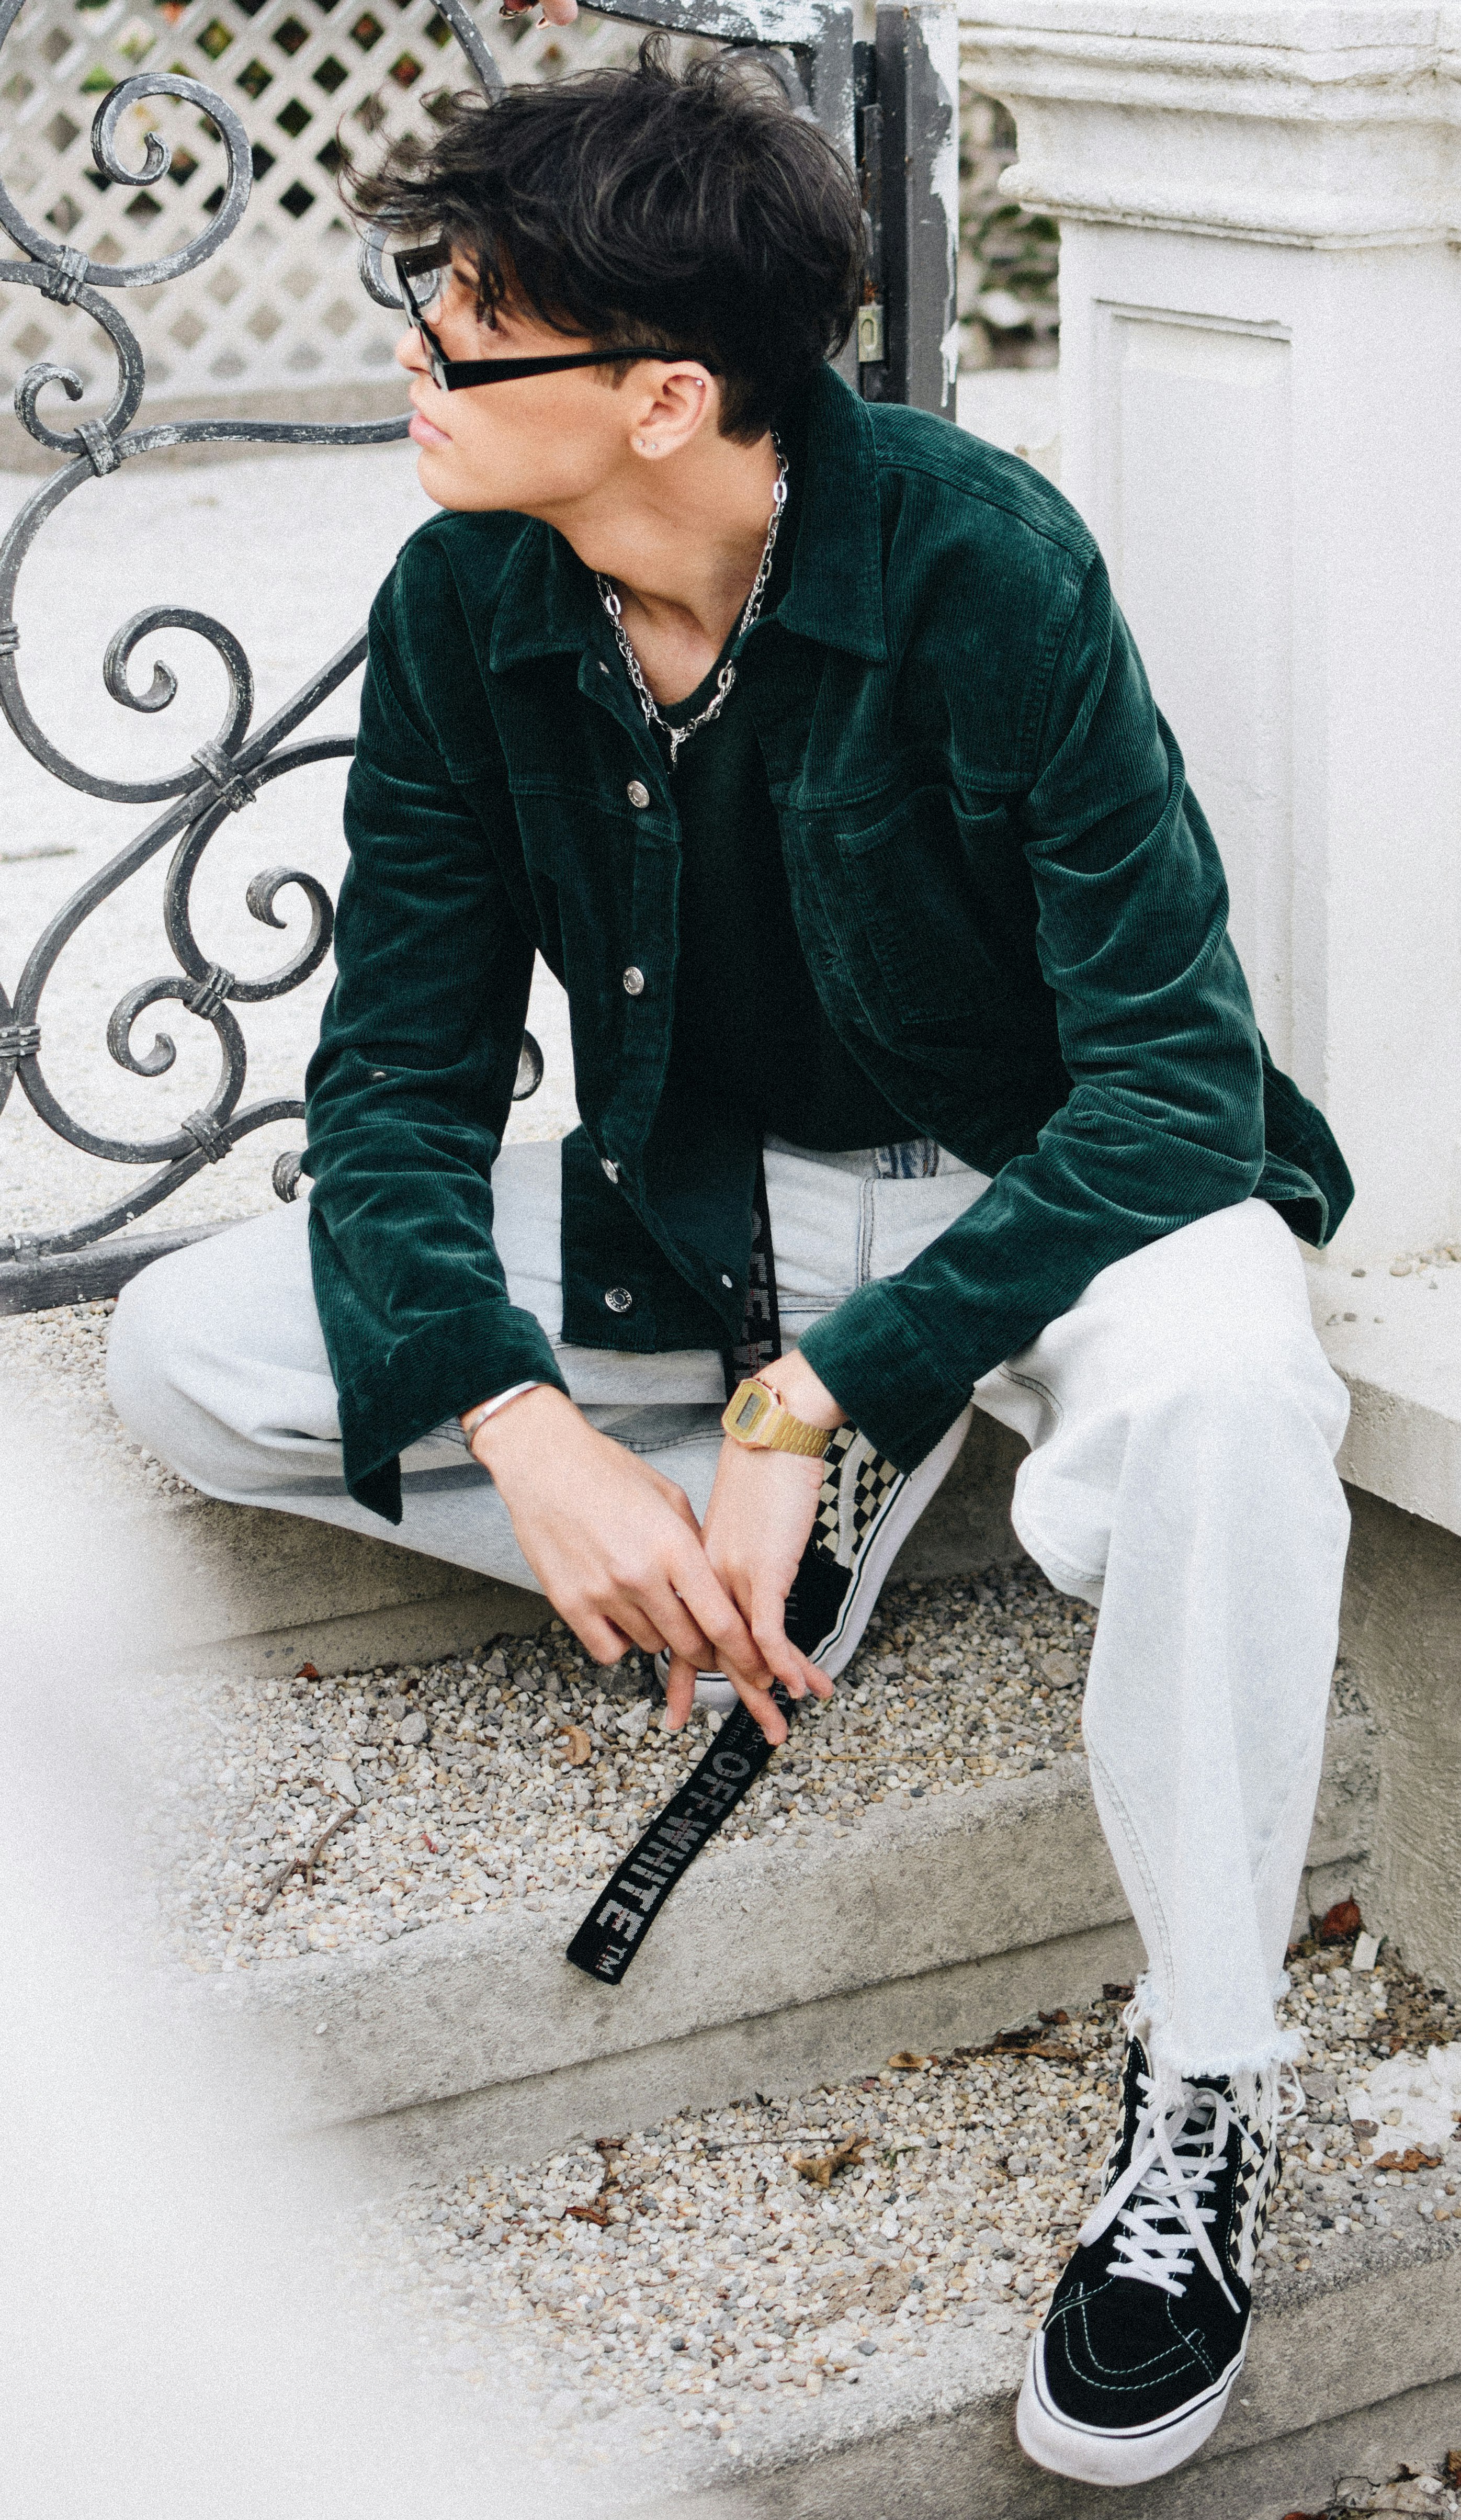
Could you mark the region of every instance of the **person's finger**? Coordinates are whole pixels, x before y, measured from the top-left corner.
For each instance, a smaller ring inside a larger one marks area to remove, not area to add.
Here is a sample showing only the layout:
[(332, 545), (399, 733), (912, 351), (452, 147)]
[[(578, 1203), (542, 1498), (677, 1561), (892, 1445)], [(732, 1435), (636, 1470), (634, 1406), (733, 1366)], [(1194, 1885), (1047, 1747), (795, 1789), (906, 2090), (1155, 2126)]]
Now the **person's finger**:
[(646, 1614), (662, 1632), (664, 1642), (674, 1656), (685, 1660), (698, 1670), (719, 1669), (715, 1647), (673, 1586), (667, 1583), (648, 1596), (642, 1605)]
[(677, 1549), (668, 1571), (680, 1603), (695, 1622), (708, 1645), (708, 1658), (700, 1662), (700, 1668), (724, 1671), (733, 1677), (739, 1673), (752, 1683), (769, 1686), (770, 1673), (757, 1650), (749, 1629), (731, 1596), (721, 1581), (698, 1544)]
[(632, 1647), (632, 1640), (604, 1616), (581, 1609), (572, 1612), (555, 1601), (554, 1606), (583, 1644), (596, 1664), (605, 1667), (616, 1665)]
[(672, 1658), (666, 1682), (666, 1729), (672, 1732), (683, 1729), (692, 1709), (697, 1669), (695, 1662), (677, 1655)]
[(652, 1474), (662, 1499), (696, 1537), (700, 1536), (701, 1526), (688, 1498), (684, 1490), (654, 1470)]
[(641, 1602), (627, 1595), (614, 1598), (612, 1612), (604, 1611), (599, 1613), (605, 1625), (612, 1630), (621, 1630), (631, 1644), (647, 1653), (656, 1654), (663, 1648), (667, 1641), (648, 1609)]
[[(666, 1730), (673, 1732), (684, 1728), (691, 1710), (697, 1674), (695, 1665), (677, 1657), (672, 1660), (666, 1684)], [(732, 1680), (742, 1702), (754, 1716), (769, 1742), (775, 1747), (786, 1738), (787, 1724), (768, 1690), (738, 1680)]]
[(833, 1682), (785, 1636), (785, 1598), (764, 1585), (758, 1590), (753, 1588), (750, 1629), (763, 1659), (795, 1698), (810, 1691), (823, 1701), (833, 1694)]
[(786, 1739), (788, 1729), (786, 1720), (768, 1689), (757, 1687), (732, 1673), (731, 1677), (742, 1703), (753, 1716), (770, 1745), (775, 1748)]

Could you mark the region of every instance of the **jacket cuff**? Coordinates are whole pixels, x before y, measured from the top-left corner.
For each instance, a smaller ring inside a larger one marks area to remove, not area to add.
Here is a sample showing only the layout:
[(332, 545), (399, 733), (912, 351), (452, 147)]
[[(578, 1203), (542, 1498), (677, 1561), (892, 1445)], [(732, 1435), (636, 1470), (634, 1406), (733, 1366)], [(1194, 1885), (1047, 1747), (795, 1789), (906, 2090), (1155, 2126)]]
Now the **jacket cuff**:
[(533, 1314), (496, 1299), (431, 1322), (395, 1344), (362, 1376), (338, 1391), (345, 1483), (351, 1496), (394, 1524), (402, 1520), (399, 1452), (466, 1409), (524, 1383), (549, 1383), (566, 1394), (567, 1387), (547, 1335)]
[(912, 1472), (969, 1403), (972, 1386), (952, 1378), (942, 1363), (937, 1343), (891, 1282), (869, 1284), (849, 1297), (801, 1338), (800, 1351), (861, 1432), (905, 1474)]

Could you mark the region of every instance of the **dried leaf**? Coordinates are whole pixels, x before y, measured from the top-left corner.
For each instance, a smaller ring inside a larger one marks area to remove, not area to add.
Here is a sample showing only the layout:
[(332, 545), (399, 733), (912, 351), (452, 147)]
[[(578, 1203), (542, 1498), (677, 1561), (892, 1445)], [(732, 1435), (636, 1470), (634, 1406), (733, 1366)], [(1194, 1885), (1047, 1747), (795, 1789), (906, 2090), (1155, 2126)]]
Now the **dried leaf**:
[(1453, 2488), (1461, 2489), (1461, 2449), (1453, 2449), (1448, 2452), (1442, 2463), (1441, 2472), (1447, 2484)]
[(607, 2226), (609, 2219), (607, 2208), (597, 2204), (573, 2204), (566, 2209), (566, 2218), (577, 2219), (603, 2228)]
[(845, 2276), (830, 2282), (825, 2289), (825, 2320), (829, 2325), (852, 2312), (867, 2310), (881, 2316), (895, 2311), (910, 2289), (913, 2268), (883, 2265), (874, 2269), (869, 2275)]
[(859, 2165), (867, 2149), (869, 2138), (859, 2136), (839, 2145), (829, 2155), (815, 2157), (790, 2156), (790, 2165), (803, 2178), (819, 2188), (828, 2189), (833, 2178), (845, 2170)]
[(566, 1763), (571, 1767), (580, 1767), (588, 1762), (592, 1755), (592, 1744), (588, 1733), (582, 1727), (569, 1723), (558, 1726), (558, 1732), (567, 1737)]
[(933, 2060), (908, 2050), (900, 2050), (888, 2059), (889, 2070), (900, 2071), (916, 2071)]
[(1036, 2027), (1002, 2032), (983, 2047), (963, 2051), (975, 2055), (1011, 2053), (1065, 2063), (1080, 2063), (1082, 2059), (1079, 2051), (1069, 2046), (1045, 2039)]
[(315, 1681), (320, 1678), (319, 1671), (312, 1661), (307, 1660), (299, 1668), (295, 1675), (296, 1679)]
[(1323, 1945), (1350, 1940), (1363, 1930), (1363, 1919), (1357, 1904), (1351, 1899), (1338, 1903), (1327, 1912), (1317, 1926), (1317, 1938)]
[(1423, 2169), (1433, 2169), (1440, 2166), (1441, 2155), (1424, 2151), (1413, 2144), (1402, 2153), (1392, 2151), (1378, 2158), (1374, 2165), (1377, 2170), (1413, 2174)]

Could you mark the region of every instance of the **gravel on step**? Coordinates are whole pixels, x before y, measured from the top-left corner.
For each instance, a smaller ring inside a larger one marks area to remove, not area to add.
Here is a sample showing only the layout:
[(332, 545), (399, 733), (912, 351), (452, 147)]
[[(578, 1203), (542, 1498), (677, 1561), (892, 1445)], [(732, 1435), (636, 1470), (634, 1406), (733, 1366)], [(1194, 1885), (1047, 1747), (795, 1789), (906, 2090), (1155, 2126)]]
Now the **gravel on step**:
[[(153, 1835), (172, 1949), (198, 1970), (234, 1967), (387, 1941), (444, 1915), (479, 1914), (557, 1889), (597, 1889), (703, 1751), (716, 1720), (699, 1714), (681, 1736), (662, 1732), (651, 1671), (638, 1654), (611, 1671), (595, 1666), (558, 1620), (533, 1640), (490, 1640), (475, 1657), (343, 1676), (168, 1681), (154, 1692), (153, 1737), (162, 1742), (162, 1815)], [(1095, 1614), (1053, 1590), (1028, 1561), (984, 1576), (890, 1587), (830, 1706), (809, 1705), (756, 1788), (700, 1860), (749, 1836), (819, 1827), (845, 1835), (873, 1804), (975, 1793), (991, 1778), (1031, 1775), (1080, 1748), (1080, 1715)], [(169, 1497), (193, 1492), (125, 1432), (105, 1400), (105, 1346), (110, 1301), (0, 1321), (0, 1365), (23, 1411), (43, 1408), (51, 1430), (74, 1434), (78, 1488), (117, 1485)], [(1335, 1679), (1336, 1712), (1365, 1711), (1342, 1666)]]
[[(577, 2432), (588, 2454), (602, 2437), (654, 2453), (691, 2437), (715, 2442), (729, 2458), (755, 2452), (797, 2397), (854, 2391), (917, 2361), (952, 2327), (1017, 2339), (1037, 2323), (1095, 2193), (1114, 2126), (1124, 1987), (1080, 2014), (1043, 2016), (992, 2049), (895, 2055), (883, 2069), (788, 2101), (764, 2096), (569, 2150), (531, 2167), (484, 2165), (454, 2182), (422, 2182), (351, 2224), (351, 2247), (362, 2281), (410, 2317), (425, 2362), (491, 2385), (495, 2404), (546, 2436)], [(1457, 2008), (1384, 1960), (1375, 1972), (1354, 1972), (1352, 1943), (1325, 1951), (1306, 1943), (1294, 1954), (1285, 2016), (1303, 2031), (1306, 2109), (1287, 2130), (1285, 2175), (1258, 2273), (1256, 2294), (1321, 2260), (1341, 2272), (1360, 2234), (1461, 2220), (1461, 2140), (1447, 2147), (1439, 2169), (1395, 2176), (1376, 2169), (1385, 2139), (1356, 2138), (1342, 2095), (1397, 2040), (1417, 2050), (1461, 2034)]]
[[(664, 1733), (649, 1661), (635, 1654), (613, 1671), (595, 1666), (560, 1621), (533, 1641), (505, 1637), (473, 1658), (345, 1676), (167, 1684), (175, 1760), (164, 1861), (172, 1947), (195, 1967), (240, 1966), (388, 1939), (443, 1915), (479, 1914), (557, 1889), (597, 1889), (703, 1751), (719, 1719), (699, 1713), (682, 1735)], [(874, 1804), (978, 1792), (990, 1778), (1028, 1775), (1080, 1746), (1080, 1709), (1094, 1615), (1056, 1594), (1027, 1561), (1008, 1573), (890, 1588), (829, 1707), (813, 1706), (711, 1848), (812, 1825), (846, 1834)], [(332, 1820), (340, 1820), (310, 1877), (285, 1868), (305, 1861)]]
[(5, 1378), (9, 1405), (20, 1419), (11, 1434), (21, 1436), (27, 1416), (42, 1418), (49, 1440), (66, 1447), (67, 1467), (78, 1496), (111, 1491), (131, 1502), (150, 1496), (191, 1496), (197, 1492), (132, 1437), (110, 1405), (105, 1386), (106, 1337), (115, 1300), (109, 1299), (0, 1318), (0, 1372)]

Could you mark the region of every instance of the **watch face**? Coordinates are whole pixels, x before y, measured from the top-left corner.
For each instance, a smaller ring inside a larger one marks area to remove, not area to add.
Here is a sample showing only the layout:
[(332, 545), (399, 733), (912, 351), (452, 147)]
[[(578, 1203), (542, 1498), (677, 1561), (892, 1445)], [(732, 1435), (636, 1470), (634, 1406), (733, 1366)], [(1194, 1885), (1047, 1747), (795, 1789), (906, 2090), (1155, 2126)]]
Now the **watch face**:
[(770, 1395), (756, 1386), (748, 1387), (733, 1417), (733, 1432), (742, 1437), (751, 1434), (773, 1406)]

